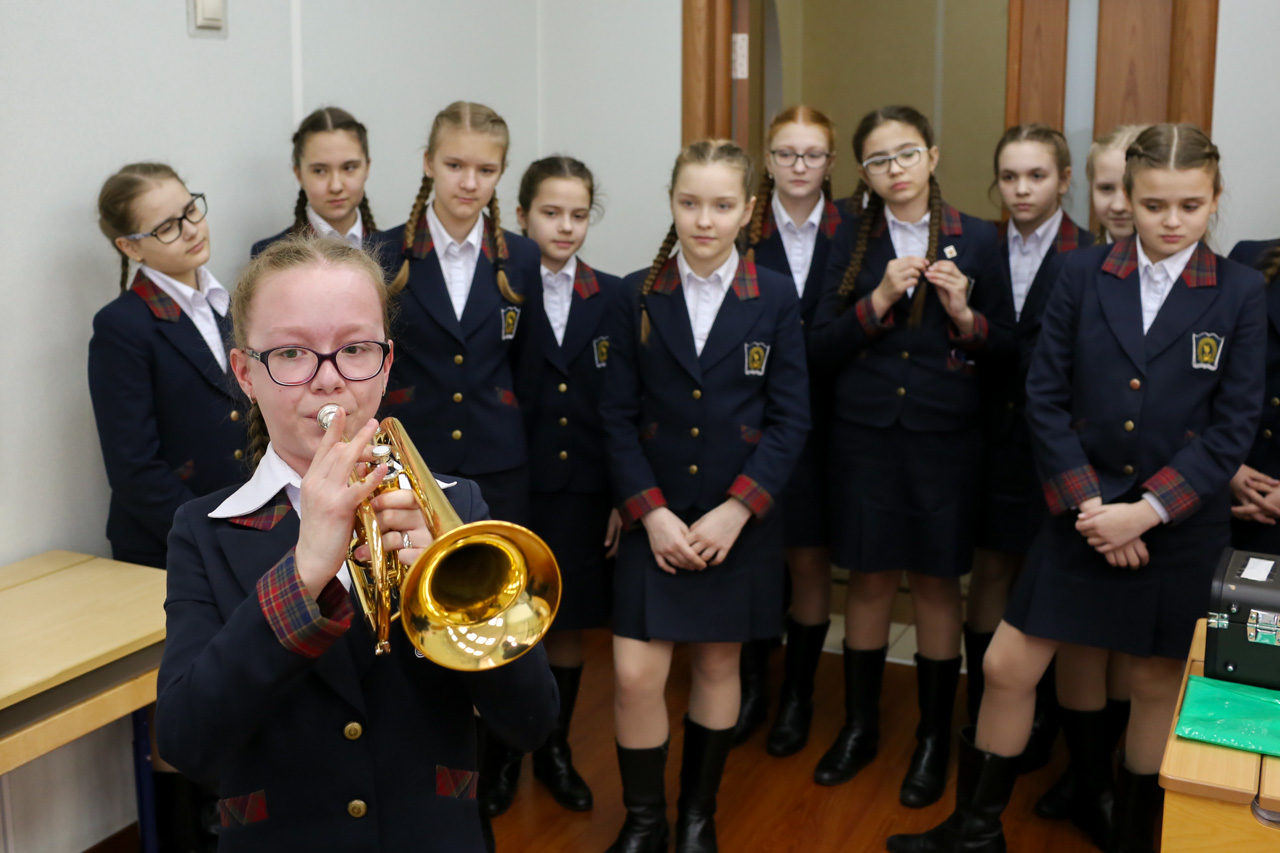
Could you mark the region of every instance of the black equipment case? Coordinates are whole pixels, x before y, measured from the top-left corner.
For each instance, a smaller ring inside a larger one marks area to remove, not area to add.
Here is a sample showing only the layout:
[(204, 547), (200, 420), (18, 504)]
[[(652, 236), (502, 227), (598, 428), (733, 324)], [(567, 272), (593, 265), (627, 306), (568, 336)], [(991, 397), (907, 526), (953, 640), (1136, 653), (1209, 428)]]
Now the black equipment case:
[(1221, 680), (1280, 690), (1280, 556), (1226, 548), (1221, 557), (1213, 581), (1211, 602), (1207, 620), (1205, 676)]

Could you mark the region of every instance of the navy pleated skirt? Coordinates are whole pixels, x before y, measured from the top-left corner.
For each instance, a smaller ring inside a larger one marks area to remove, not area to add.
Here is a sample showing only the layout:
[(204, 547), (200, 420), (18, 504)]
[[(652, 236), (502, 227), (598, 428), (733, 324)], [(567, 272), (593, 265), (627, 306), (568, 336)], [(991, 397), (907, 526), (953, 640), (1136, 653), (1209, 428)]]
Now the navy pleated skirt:
[(604, 542), (608, 518), (612, 508), (608, 494), (536, 493), (530, 499), (531, 529), (545, 541), (556, 556), (562, 579), (562, 596), (559, 610), (551, 630), (576, 630), (608, 626), (610, 613), (613, 560), (606, 560)]

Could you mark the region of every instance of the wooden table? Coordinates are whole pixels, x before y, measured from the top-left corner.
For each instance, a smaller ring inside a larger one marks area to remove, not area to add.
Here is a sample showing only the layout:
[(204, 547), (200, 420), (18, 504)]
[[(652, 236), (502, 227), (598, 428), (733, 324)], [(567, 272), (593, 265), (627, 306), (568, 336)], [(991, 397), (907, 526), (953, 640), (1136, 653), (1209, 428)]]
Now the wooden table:
[[(1280, 812), (1280, 759), (1178, 737), (1176, 733), (1177, 714), (1170, 730), (1159, 781), (1166, 790), (1161, 853), (1214, 853), (1218, 851), (1237, 853), (1280, 850), (1280, 827), (1267, 827), (1254, 815), (1253, 806), (1255, 798), (1262, 809)], [(1204, 675), (1206, 622), (1202, 619), (1198, 623), (1178, 702), (1179, 714), (1189, 675)]]

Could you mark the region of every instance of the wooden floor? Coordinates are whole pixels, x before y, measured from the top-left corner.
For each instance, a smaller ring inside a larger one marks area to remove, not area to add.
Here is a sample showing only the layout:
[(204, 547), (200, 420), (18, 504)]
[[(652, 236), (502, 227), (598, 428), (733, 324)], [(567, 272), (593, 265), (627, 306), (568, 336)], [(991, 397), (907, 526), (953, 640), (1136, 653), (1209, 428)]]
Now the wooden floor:
[[(800, 754), (780, 760), (765, 752), (763, 731), (731, 753), (720, 793), (717, 823), (720, 849), (726, 853), (803, 853), (883, 851), (885, 838), (892, 833), (921, 831), (943, 820), (953, 808), (955, 760), (953, 755), (950, 787), (940, 802), (925, 810), (909, 810), (898, 803), (898, 790), (914, 745), (915, 707), (915, 675), (913, 667), (888, 664), (882, 700), (882, 737), (879, 758), (849, 783), (835, 788), (820, 787), (812, 781), (813, 768), (843, 723), (842, 675), (839, 655), (823, 654), (818, 675), (819, 692), (811, 742)], [(595, 809), (579, 814), (560, 809), (534, 778), (526, 758), (517, 799), (509, 812), (494, 821), (499, 853), (601, 853), (613, 842), (624, 817), (613, 733), (611, 644), (607, 632), (589, 632), (587, 660), (571, 734), (576, 765), (595, 794)], [(1020, 779), (1004, 821), (1010, 850), (1043, 853), (1086, 853), (1097, 849), (1069, 823), (1043, 821), (1030, 813), (1036, 799), (1054, 782), (1066, 761), (1061, 744), (1050, 766)], [(682, 735), (680, 721), (687, 703), (689, 670), (686, 656), (678, 648), (668, 691), (672, 735), (666, 782), (671, 819), (674, 823)], [(781, 683), (782, 650), (773, 655), (773, 685)], [(962, 682), (956, 718), (957, 729), (964, 721)]]

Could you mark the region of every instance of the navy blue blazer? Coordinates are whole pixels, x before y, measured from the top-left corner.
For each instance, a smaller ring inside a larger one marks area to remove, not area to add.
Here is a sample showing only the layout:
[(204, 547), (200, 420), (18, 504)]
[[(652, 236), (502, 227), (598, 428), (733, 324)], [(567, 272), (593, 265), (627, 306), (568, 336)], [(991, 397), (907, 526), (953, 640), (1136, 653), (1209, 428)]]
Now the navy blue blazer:
[[(248, 404), (230, 371), (224, 373), (191, 318), (181, 311), (176, 302), (139, 271), (131, 287), (95, 314), (88, 356), (89, 388), (111, 493), (106, 533), (116, 558), (158, 567), (165, 565), (166, 541), (176, 510), (187, 501), (247, 479), (244, 457)], [(231, 336), (228, 317), (225, 337)]]
[[(189, 777), (217, 787), (223, 826), (218, 845), (223, 853), (295, 850), (483, 852), (476, 798), (477, 762), (473, 705), (501, 740), (525, 751), (537, 747), (553, 727), (559, 695), (540, 646), (506, 666), (480, 673), (453, 672), (419, 657), (399, 628), (393, 628), (390, 656), (374, 657), (373, 638), (357, 602), (349, 629), (314, 629), (305, 639), (322, 647), (314, 658), (284, 645), (258, 597), (287, 559), (289, 575), (300, 524), (283, 493), (254, 516), (213, 520), (206, 515), (231, 493), (230, 489), (185, 505), (176, 517), (170, 541), (166, 643), (159, 676), (156, 734), (160, 753)], [(444, 493), (465, 522), (488, 517), (476, 483), (461, 480)], [(333, 591), (340, 602), (345, 594), (335, 579), (322, 597)]]
[[(807, 328), (812, 325), (821, 293), (832, 241), (842, 221), (850, 216), (845, 199), (834, 201), (828, 199), (825, 203), (803, 292), (800, 297), (802, 321)], [(794, 279), (783, 241), (773, 215), (772, 205), (768, 203), (762, 224), (760, 241), (753, 246), (755, 263), (760, 267), (774, 271)]]
[(841, 224), (830, 252), (823, 293), (808, 340), (811, 359), (826, 370), (835, 371), (835, 414), (839, 419), (881, 429), (896, 423), (917, 431), (950, 431), (977, 424), (980, 397), (976, 374), (988, 359), (1007, 358), (1014, 352), (1013, 313), (1006, 269), (1001, 260), (995, 226), (944, 205), (939, 235), (938, 258), (950, 260), (971, 279), (969, 304), (976, 316), (972, 335), (959, 336), (932, 286), (921, 277), (925, 303), (919, 327), (908, 327), (912, 298), (904, 295), (883, 318), (876, 318), (870, 297), (896, 253), (883, 214), (872, 227), (861, 271), (848, 298), (837, 293), (853, 252), (861, 217), (855, 215)]
[(652, 327), (647, 344), (639, 344), (642, 300), (640, 293), (647, 269), (628, 275), (610, 307), (610, 354), (601, 404), (611, 471), (624, 522), (633, 523), (649, 510), (666, 504), (676, 511), (714, 509), (729, 495), (743, 500), (758, 518), (767, 513), (786, 485), (802, 449), (810, 423), (807, 377), (799, 305), (793, 280), (742, 259), (700, 355), (696, 351), (677, 263), (673, 256), (662, 269), (650, 294), (642, 299)]
[[(383, 268), (386, 277), (389, 282), (398, 270), (401, 260), (399, 249), (403, 232), (398, 236), (391, 232), (378, 231), (370, 233), (366, 226), (363, 247)], [(251, 249), (251, 259), (255, 258), (269, 246), (301, 230), (298, 225), (294, 224), (279, 233), (255, 242)], [(304, 228), (309, 232), (315, 232), (309, 223)]]
[[(486, 217), (485, 237), (461, 323), (454, 310), (423, 212), (412, 249), (396, 259), (396, 267), (407, 257), (410, 265), (409, 282), (397, 298), (398, 315), (394, 324), (395, 355), (385, 405), (386, 413), (400, 419), (433, 472), (474, 475), (512, 470), (528, 463), (524, 425), (515, 388), (513, 363), (523, 335), (530, 334), (539, 300), (531, 298), (540, 288), (540, 250), (532, 240), (503, 231), (510, 255), (504, 266), (512, 291), (526, 297), (522, 305), (511, 305), (500, 294), (492, 260), (495, 250), (491, 221)], [(402, 225), (383, 233), (400, 242), (405, 230)]]
[(1167, 297), (1147, 334), (1143, 334), (1136, 238), (1070, 253), (1049, 302), (1027, 383), (1027, 411), (1036, 459), (1050, 512), (1060, 514), (1097, 495), (1108, 503), (1145, 490), (1157, 495), (1173, 520), (1226, 524), (1231, 497), (1227, 484), (1245, 457), (1252, 442), (1262, 400), (1266, 318), (1261, 276), (1257, 272), (1217, 256), (1201, 243)]
[[(1266, 373), (1262, 414), (1246, 462), (1249, 466), (1272, 476), (1280, 475), (1280, 289), (1273, 281), (1268, 283), (1265, 296), (1267, 319)], [(1230, 258), (1251, 267), (1257, 267), (1269, 250), (1280, 245), (1280, 240), (1264, 241), (1240, 241), (1231, 251)]]
[(522, 408), (528, 439), (532, 490), (536, 492), (608, 493), (610, 489), (599, 403), (604, 384), (611, 342), (606, 325), (607, 305), (616, 298), (622, 283), (619, 278), (594, 270), (578, 258), (569, 314), (562, 344), (558, 343), (542, 305), (542, 288), (529, 295), (535, 324), (524, 337), (517, 357), (516, 392)]

